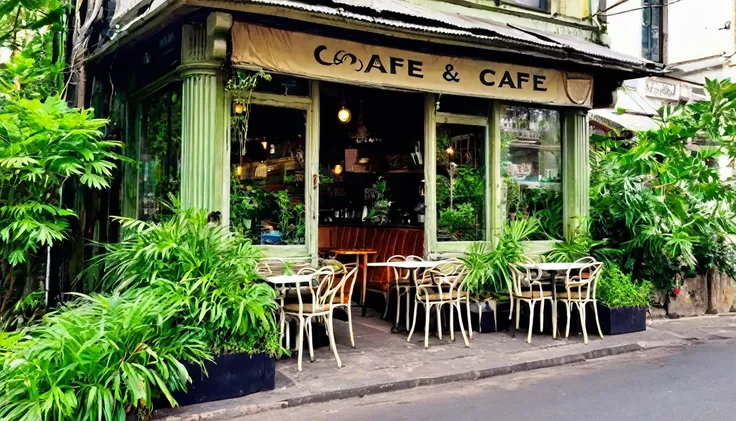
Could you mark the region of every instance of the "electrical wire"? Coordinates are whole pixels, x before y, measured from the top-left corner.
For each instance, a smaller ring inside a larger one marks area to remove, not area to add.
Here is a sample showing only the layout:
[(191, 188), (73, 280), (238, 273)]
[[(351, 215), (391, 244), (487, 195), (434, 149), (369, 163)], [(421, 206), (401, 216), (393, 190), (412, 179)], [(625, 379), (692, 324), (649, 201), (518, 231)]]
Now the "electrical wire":
[[(623, 11), (613, 13), (609, 14), (604, 14), (604, 16), (609, 17), (619, 15), (626, 13), (645, 9), (650, 8), (662, 8), (679, 2), (683, 0), (671, 0), (670, 2), (662, 4), (653, 4)], [(597, 14), (602, 12), (598, 12)]]

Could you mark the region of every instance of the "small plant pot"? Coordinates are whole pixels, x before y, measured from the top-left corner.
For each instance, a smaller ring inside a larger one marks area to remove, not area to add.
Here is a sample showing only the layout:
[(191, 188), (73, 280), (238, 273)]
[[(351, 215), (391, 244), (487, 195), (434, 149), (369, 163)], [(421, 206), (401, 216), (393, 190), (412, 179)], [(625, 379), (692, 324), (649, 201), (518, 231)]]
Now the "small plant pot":
[[(177, 392), (172, 394), (180, 406), (209, 402), (240, 397), (262, 391), (273, 390), (275, 386), (275, 361), (273, 357), (263, 354), (234, 353), (217, 355), (213, 361), (205, 363), (206, 374), (199, 366), (187, 363), (184, 364), (193, 382), (187, 386), (187, 392)], [(159, 407), (168, 407), (168, 401), (162, 397)]]
[[(610, 308), (601, 303), (598, 303), (598, 311), (601, 328), (604, 335), (614, 335), (637, 332), (646, 330), (646, 322), (647, 308), (643, 307), (630, 307)], [(587, 318), (586, 322), (589, 334), (597, 331), (595, 320), (595, 315), (589, 306), (589, 310), (586, 314)]]

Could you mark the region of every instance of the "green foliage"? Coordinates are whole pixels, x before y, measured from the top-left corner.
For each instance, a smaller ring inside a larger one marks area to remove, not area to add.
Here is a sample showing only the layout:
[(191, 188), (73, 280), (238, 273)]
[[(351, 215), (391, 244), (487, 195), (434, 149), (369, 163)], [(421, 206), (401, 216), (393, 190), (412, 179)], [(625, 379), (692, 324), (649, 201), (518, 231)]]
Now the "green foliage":
[(532, 216), (536, 217), (540, 222), (541, 231), (550, 238), (557, 239), (563, 238), (563, 221), (562, 217), (563, 211), (563, 205), (562, 194), (560, 190), (541, 188), (530, 188), (523, 191), (520, 206), (525, 209)]
[(120, 294), (83, 296), (57, 311), (46, 316), (43, 323), (35, 325), (22, 332), (0, 335), (0, 419), (25, 421), (48, 420), (122, 420), (134, 409), (150, 412), (153, 400), (163, 395), (172, 404), (176, 404), (170, 392), (185, 390), (189, 375), (180, 361), (189, 361), (202, 365), (208, 358), (205, 343), (200, 340), (202, 329), (176, 323), (186, 311), (186, 303), (173, 296), (159, 295), (148, 289), (139, 289)]
[[(638, 133), (634, 141), (619, 141), (606, 137), (595, 136), (591, 139), (599, 151), (591, 153), (591, 232), (595, 239), (609, 239), (610, 246), (622, 249), (619, 265), (636, 280), (651, 279), (658, 288), (672, 289), (676, 275), (707, 271), (716, 267), (733, 274), (736, 263), (728, 235), (736, 233), (736, 215), (733, 210), (736, 196), (730, 184), (719, 181), (718, 169), (707, 166), (721, 152), (735, 153), (734, 140), (736, 132), (736, 86), (729, 81), (709, 81), (705, 84), (712, 100), (673, 108), (668, 106), (659, 110), (660, 129)], [(714, 147), (689, 148), (691, 140), (703, 135)]]
[(602, 269), (597, 282), (596, 295), (597, 300), (612, 308), (621, 307), (648, 307), (649, 303), (649, 295), (653, 286), (651, 282), (647, 281), (633, 282), (630, 274), (624, 274), (616, 264), (608, 263)]
[(305, 225), (304, 220), (305, 210), (303, 204), (294, 204), (289, 197), (287, 190), (280, 190), (276, 195), (276, 199), (279, 209), (278, 217), (282, 236), (282, 242), (289, 244), (304, 244), (305, 236)]
[(457, 240), (470, 241), (478, 239), (481, 234), (477, 232), (477, 213), (471, 203), (461, 203), (456, 206), (456, 209), (449, 208), (440, 211), (440, 216), (438, 222), (438, 227), (445, 229)]
[(529, 240), (540, 228), (539, 221), (535, 218), (519, 218), (507, 223), (495, 249), (491, 244), (481, 243), (475, 243), (470, 246), (462, 259), (468, 269), (466, 277), (466, 287), (470, 293), (477, 297), (484, 298), (492, 296), (498, 297), (503, 295), (507, 295), (511, 288), (512, 279), (509, 267), (511, 263), (519, 262), (524, 253), (523, 242)]
[(281, 352), (278, 339), (279, 333), (273, 318), (275, 291), (267, 285), (256, 282), (255, 265), (261, 254), (248, 240), (224, 227), (209, 222), (205, 211), (173, 209), (173, 217), (158, 224), (123, 218), (118, 218), (127, 234), (120, 243), (107, 245), (108, 252), (95, 260), (96, 265), (104, 265), (105, 273), (100, 282), (101, 289), (106, 291), (145, 288), (154, 289), (159, 296), (176, 297), (177, 301), (186, 304), (180, 324), (203, 329), (202, 339), (212, 353), (240, 352), (277, 354)]
[(247, 137), (249, 120), (251, 109), (251, 104), (252, 94), (260, 79), (271, 81), (271, 76), (261, 71), (254, 73), (247, 72), (240, 70), (236, 70), (227, 81), (225, 86), (225, 90), (231, 93), (233, 102), (242, 105), (243, 109), (242, 113), (233, 113), (231, 120), (231, 126), (233, 134), (233, 138), (240, 143), (241, 148), (244, 148)]

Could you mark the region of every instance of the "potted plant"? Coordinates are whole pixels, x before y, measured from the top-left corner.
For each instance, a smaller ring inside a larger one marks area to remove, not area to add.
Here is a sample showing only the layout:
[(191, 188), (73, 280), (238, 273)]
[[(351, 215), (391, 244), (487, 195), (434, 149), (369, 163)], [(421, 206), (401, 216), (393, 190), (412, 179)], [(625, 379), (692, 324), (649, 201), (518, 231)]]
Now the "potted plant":
[[(638, 283), (633, 281), (630, 274), (624, 274), (616, 264), (606, 263), (598, 278), (596, 294), (598, 313), (601, 329), (604, 335), (613, 335), (646, 330), (646, 318), (649, 302), (649, 295), (653, 285), (648, 280)], [(588, 317), (587, 322), (589, 332), (596, 330), (594, 317)]]
[(507, 223), (501, 235), (495, 248), (491, 245), (486, 243), (473, 243), (462, 259), (466, 265), (468, 271), (466, 275), (466, 288), (470, 293), (474, 303), (471, 307), (471, 318), (470, 322), (476, 332), (490, 332), (508, 329), (510, 308), (509, 295), (512, 280), (509, 265), (519, 261), (524, 253), (523, 242), (528, 240), (534, 234), (539, 231), (539, 223), (537, 219), (531, 217), (516, 219)]
[(185, 309), (177, 322), (177, 326), (188, 326), (199, 331), (199, 339), (205, 343), (212, 360), (202, 365), (192, 364), (184, 358), (184, 363), (192, 382), (187, 391), (173, 394), (174, 399), (181, 405), (231, 398), (275, 388), (275, 357), (280, 355), (279, 331), (273, 315), (275, 291), (266, 284), (258, 282), (254, 269), (260, 253), (249, 240), (209, 220), (206, 211), (183, 210), (172, 207), (172, 216), (158, 224), (123, 218), (118, 218), (126, 235), (120, 243), (107, 245), (108, 251), (96, 261), (105, 266), (105, 274), (100, 281), (100, 289), (110, 291), (121, 291), (144, 288), (153, 290), (156, 296), (174, 297), (177, 302), (184, 303)]

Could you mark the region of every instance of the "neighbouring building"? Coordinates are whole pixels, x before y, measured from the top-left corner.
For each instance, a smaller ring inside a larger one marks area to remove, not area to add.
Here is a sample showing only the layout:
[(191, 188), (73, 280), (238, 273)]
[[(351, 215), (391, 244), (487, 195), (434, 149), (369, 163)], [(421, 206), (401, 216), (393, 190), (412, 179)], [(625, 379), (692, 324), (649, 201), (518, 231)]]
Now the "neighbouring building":
[[(616, 104), (611, 108), (594, 110), (590, 113), (592, 129), (645, 130), (658, 127), (656, 121), (652, 119), (663, 105), (674, 105), (707, 99), (707, 93), (704, 88), (705, 79), (723, 79), (736, 77), (736, 34), (732, 25), (736, 15), (736, 3), (730, 0), (684, 0), (676, 1), (656, 0), (617, 0), (608, 2), (601, 16), (607, 26), (608, 33), (606, 39), (612, 50), (654, 61), (667, 66), (667, 72), (663, 75), (628, 80), (623, 83), (617, 94)], [(724, 157), (719, 162), (722, 178), (729, 178), (733, 173), (731, 159)]]
[[(456, 0), (452, 1), (374, 0), (304, 2), (295, 0), (220, 0), (142, 1), (120, 0), (111, 4), (107, 25), (87, 66), (91, 105), (109, 115), (127, 143), (126, 154), (141, 164), (125, 167), (118, 199), (122, 215), (154, 220), (163, 211), (159, 203), (169, 192), (180, 195), (182, 205), (221, 212), (223, 222), (251, 237), (269, 255), (315, 260), (323, 248), (370, 248), (376, 252), (368, 258), (385, 261), (389, 256), (463, 252), (472, 242), (493, 240), (506, 221), (526, 213), (540, 216), (545, 232), (529, 248), (549, 247), (549, 239), (572, 233), (588, 208), (588, 109), (611, 106), (620, 81), (660, 73), (662, 66), (650, 60), (617, 52), (597, 43), (605, 38), (595, 0)], [(389, 269), (364, 274), (368, 289), (386, 294)], [(242, 87), (263, 70), (271, 79), (260, 78), (252, 94)]]

